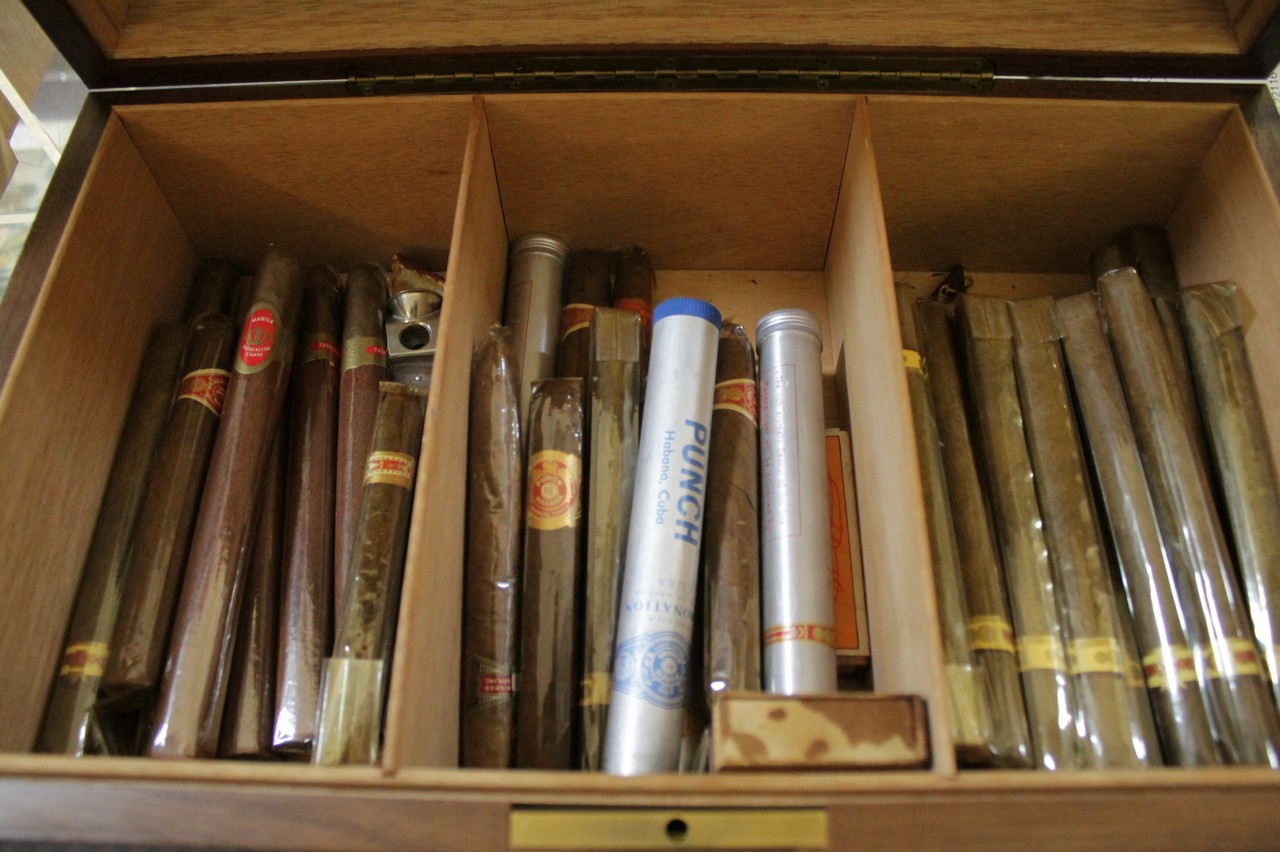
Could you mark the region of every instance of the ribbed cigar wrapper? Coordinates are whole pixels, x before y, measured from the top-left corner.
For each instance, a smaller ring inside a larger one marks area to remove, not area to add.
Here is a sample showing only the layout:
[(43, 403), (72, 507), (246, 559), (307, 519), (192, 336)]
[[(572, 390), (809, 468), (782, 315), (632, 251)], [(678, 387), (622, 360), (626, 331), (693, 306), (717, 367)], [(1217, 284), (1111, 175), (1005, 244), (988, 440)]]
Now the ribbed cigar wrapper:
[(349, 271), (346, 284), (342, 329), (342, 370), (340, 381), (336, 470), (333, 598), (335, 610), (344, 598), (344, 584), (355, 539), (365, 470), (379, 397), (379, 384), (386, 378), (387, 351), (381, 309), (387, 297), (387, 275), (381, 267), (370, 263), (357, 263)]
[(463, 711), (461, 721), (461, 762), (464, 767), (505, 768), (511, 765), (515, 730), (515, 669), (518, 649), (524, 483), (517, 367), (509, 329), (494, 325), (477, 346), (472, 365), (468, 451), (467, 526), (463, 635)]
[(616, 640), (603, 769), (611, 774), (632, 775), (673, 771), (677, 768), (685, 719), (685, 704), (706, 500), (706, 482), (720, 317), (714, 306), (696, 299), (676, 298), (665, 300), (654, 313), (654, 334), (646, 408), (641, 429)]
[(210, 456), (226, 394), (233, 349), (238, 329), (222, 314), (203, 314), (190, 325), (181, 374), (150, 477), (132, 550), (130, 566), (102, 684), (103, 695), (115, 703), (133, 706), (152, 700), (162, 674), (178, 592), (180, 588)]
[(298, 259), (273, 248), (262, 260), (255, 276), (250, 306), (240, 337), (221, 423), (214, 446), (180, 597), (151, 740), (150, 755), (162, 757), (212, 757), (216, 752), (234, 633), (263, 475), (283, 407), (297, 334), (303, 275)]
[(703, 555), (705, 629), (704, 634), (705, 671), (703, 680), (709, 703), (714, 703), (721, 692), (761, 690), (759, 478), (758, 412), (754, 349), (742, 325), (725, 323), (719, 337), (711, 429)]
[[(284, 533), (286, 458), (286, 428), (278, 428), (261, 488), (256, 525), (252, 541), (230, 666), (230, 678), (218, 749), (219, 757), (264, 758), (271, 756), (276, 703), (277, 632)], [(285, 427), (287, 418), (282, 418), (281, 427)]]
[(761, 496), (763, 669), (764, 691), (788, 695), (824, 693), (836, 691), (835, 624), (831, 564), (829, 488), (827, 482), (822, 386), (820, 328), (814, 315), (799, 309), (783, 309), (764, 316), (755, 328), (760, 356), (759, 389)]
[(233, 298), (240, 282), (240, 271), (238, 266), (231, 261), (218, 259), (211, 259), (201, 263), (196, 274), (184, 313), (184, 319), (188, 324), (208, 314), (228, 314), (232, 309)]
[(1273, 692), (1280, 701), (1280, 486), (1247, 348), (1234, 286), (1228, 282), (1190, 287), (1181, 292), (1183, 314), (1191, 358), (1226, 503), (1256, 642), (1265, 657)]
[(1015, 362), (1028, 445), (1033, 463), (1035, 486), (1042, 512), (1066, 646), (1078, 712), (1079, 758), (1086, 768), (1138, 768), (1161, 763), (1158, 743), (1146, 742), (1143, 717), (1150, 714), (1149, 703), (1130, 688), (1126, 643), (1121, 632), (1108, 566), (1104, 562), (1101, 536), (1088, 487), (1087, 473), (1067, 387), (1058, 327), (1052, 298), (1038, 298), (1008, 303), (1015, 339)]
[(571, 254), (565, 285), (564, 304), (561, 312), (560, 335), (556, 374), (561, 377), (582, 379), (585, 383), (590, 377), (592, 358), (590, 330), (592, 316), (596, 308), (608, 307), (618, 253), (602, 250), (582, 250)]
[(934, 582), (948, 688), (952, 734), (961, 763), (973, 765), (986, 762), (986, 745), (991, 736), (991, 722), (979, 676), (975, 668), (970, 647), (969, 627), (970, 619), (950, 505), (942, 450), (925, 365), (921, 358), (914, 289), (898, 284), (896, 291), (900, 330), (926, 511)]
[(352, 553), (351, 572), (340, 607), (332, 658), (325, 661), (320, 722), (312, 757), (313, 764), (375, 764), (378, 758), (387, 678), (389, 673), (422, 433), (426, 396), (423, 390), (383, 381), (364, 483), (356, 550)]
[(578, 661), (581, 642), (577, 595), (581, 580), (582, 467), (584, 438), (582, 381), (578, 379), (546, 379), (534, 383), (528, 418), (528, 460), (526, 468), (525, 531), (522, 600), (520, 619), (521, 642), (519, 684), (516, 699), (516, 766), (521, 768), (566, 769), (573, 767), (578, 694)]
[(987, 503), (980, 482), (964, 404), (964, 395), (948, 308), (938, 302), (917, 303), (921, 350), (926, 367), (939, 438), (943, 448), (942, 458), (968, 617), (969, 648), (977, 670), (991, 723), (985, 761), (1002, 768), (1022, 768), (1031, 766), (1031, 745), (1009, 610)]
[(1209, 710), (1219, 747), (1228, 763), (1280, 765), (1280, 722), (1253, 636), (1235, 570), (1214, 505), (1208, 475), (1202, 467), (1180, 410), (1175, 375), (1160, 323), (1140, 278), (1131, 270), (1120, 270), (1099, 278), (1098, 287), (1160, 527), (1174, 571), (1175, 581), (1200, 676), (1209, 682)]
[(1068, 670), (1043, 524), (1032, 472), (1032, 465), (1023, 430), (1023, 416), (1014, 369), (1013, 333), (1004, 300), (964, 294), (958, 301), (978, 436), (998, 537), (1009, 599), (1035, 765), (1050, 770), (1077, 766), (1075, 729), (1076, 707)]
[(1166, 763), (1174, 765), (1213, 765), (1221, 762), (1214, 744), (1204, 693), (1176, 594), (1174, 575), (1160, 531), (1116, 365), (1102, 327), (1094, 292), (1057, 301), (1055, 306), (1063, 334), (1063, 344), (1084, 431), (1105, 508), (1139, 648), (1139, 656)]
[(504, 309), (504, 325), (512, 329), (514, 347), (519, 365), (522, 421), (527, 416), (532, 383), (555, 375), (568, 246), (557, 238), (544, 234), (528, 234), (512, 242)]
[(142, 354), (138, 377), (124, 422), (86, 559), (70, 622), (37, 741), (36, 751), (76, 755), (104, 752), (105, 747), (92, 732), (94, 707), (109, 652), (130, 562), (130, 549), (144, 503), (146, 486), (180, 372), (185, 334), (182, 326), (166, 324), (155, 328)]
[(639, 437), (639, 381), (641, 337), (641, 319), (633, 312), (602, 308), (594, 312), (589, 330), (592, 355), (590, 374), (590, 475), (587, 486), (587, 533), (585, 553), (585, 594), (582, 629), (581, 726), (580, 769), (600, 770), (609, 702), (618, 603), (623, 573)]
[(277, 675), (272, 743), (276, 750), (308, 753), (314, 740), (318, 717), (320, 679), (324, 659), (331, 646), (332, 583), (334, 572), (334, 504), (336, 434), (340, 375), (340, 308), (337, 277), (327, 266), (311, 269), (303, 300), (303, 325), (290, 386), (291, 410), (287, 443), (287, 475)]

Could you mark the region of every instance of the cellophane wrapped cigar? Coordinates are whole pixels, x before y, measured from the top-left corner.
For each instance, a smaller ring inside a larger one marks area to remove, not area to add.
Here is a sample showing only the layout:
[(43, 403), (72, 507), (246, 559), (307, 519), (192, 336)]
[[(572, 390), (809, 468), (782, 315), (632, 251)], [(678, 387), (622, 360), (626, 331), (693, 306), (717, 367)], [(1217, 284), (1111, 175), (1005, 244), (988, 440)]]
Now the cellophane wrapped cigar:
[(586, 383), (591, 375), (592, 353), (590, 331), (592, 316), (596, 309), (610, 305), (610, 295), (618, 257), (616, 252), (590, 249), (575, 252), (571, 255), (565, 285), (564, 304), (561, 314), (560, 338), (556, 373), (561, 377), (582, 379)]
[(917, 303), (921, 334), (921, 351), (926, 367), (941, 445), (944, 470), (968, 615), (969, 646), (981, 681), (992, 728), (986, 744), (986, 762), (1001, 768), (1025, 768), (1031, 766), (1032, 751), (1007, 599), (986, 497), (981, 486), (965, 409), (963, 385), (958, 365), (949, 309), (939, 302)]
[(1258, 393), (1247, 350), (1234, 284), (1224, 282), (1190, 287), (1181, 291), (1182, 311), (1195, 378), (1201, 393), (1202, 408), (1226, 503), (1255, 639), (1265, 658), (1274, 696), (1280, 702), (1280, 489)]
[(642, 421), (617, 631), (609, 715), (606, 728), (604, 770), (610, 774), (631, 775), (673, 771), (677, 768), (685, 719), (685, 707), (704, 512), (706, 476), (720, 316), (714, 306), (696, 299), (673, 297), (656, 308), (649, 406)]
[(565, 242), (546, 234), (528, 234), (512, 242), (504, 309), (504, 324), (512, 329), (514, 346), (520, 370), (520, 382), (522, 421), (526, 425), (525, 438), (530, 437), (527, 418), (532, 383), (555, 375), (558, 335), (563, 299), (565, 265), (569, 250)]
[(897, 285), (896, 290), (899, 323), (926, 511), (934, 582), (948, 688), (952, 734), (958, 758), (965, 765), (985, 764), (992, 729), (980, 672), (975, 667), (969, 641), (969, 614), (947, 488), (942, 449), (932, 403), (925, 364), (921, 357), (915, 291), (906, 285)]
[(313, 764), (375, 764), (378, 758), (387, 678), (389, 674), (419, 452), (422, 439), (426, 394), (423, 390), (385, 381), (380, 386), (378, 412), (366, 468), (356, 547), (339, 614), (332, 657), (325, 662), (319, 728), (312, 756)]
[(193, 320), (189, 328), (182, 370), (146, 491), (109, 656), (102, 682), (102, 696), (117, 706), (136, 706), (153, 701), (165, 660), (176, 601), (187, 560), (191, 536), (226, 393), (237, 329), (224, 314), (207, 314)]
[(585, 549), (584, 605), (582, 631), (582, 690), (580, 716), (581, 733), (578, 766), (586, 770), (600, 770), (609, 702), (618, 601), (621, 588), (639, 437), (639, 366), (641, 339), (640, 318), (632, 312), (603, 308), (593, 311), (589, 331), (591, 355), (590, 378), (590, 474), (587, 480), (587, 541)]
[(297, 333), (302, 289), (302, 269), (296, 257), (277, 249), (269, 250), (258, 267), (230, 381), (223, 416), (214, 446), (178, 605), (148, 753), (158, 757), (212, 757), (216, 752), (233, 638), (263, 475), (284, 404)]
[(1006, 587), (1008, 592), (1035, 766), (1049, 770), (1077, 767), (1075, 721), (1077, 708), (1071, 684), (1040, 509), (1035, 490), (1031, 461), (1023, 429), (1023, 415), (1014, 368), (1013, 333), (1004, 300), (964, 294), (958, 303), (981, 459), (998, 537)]
[(290, 386), (291, 408), (287, 438), (287, 468), (277, 671), (272, 746), (282, 752), (309, 753), (314, 740), (318, 716), (322, 663), (331, 645), (332, 583), (334, 572), (334, 509), (336, 434), (340, 373), (341, 318), (337, 276), (327, 266), (312, 267), (304, 292), (302, 330)]
[(640, 246), (634, 246), (619, 258), (613, 289), (613, 308), (636, 312), (641, 318), (642, 341), (641, 358), (641, 389), (642, 403), (647, 383), (647, 378), (653, 329), (653, 302), (656, 279), (648, 252)]
[(337, 435), (333, 595), (335, 610), (344, 598), (344, 583), (354, 545), (366, 464), (379, 397), (379, 385), (386, 377), (387, 351), (381, 309), (387, 297), (388, 281), (385, 271), (373, 263), (356, 263), (348, 272), (344, 297), (342, 329), (343, 340)]
[(1235, 570), (1214, 505), (1209, 480), (1180, 411), (1177, 380), (1159, 320), (1139, 276), (1131, 268), (1110, 273), (1098, 279), (1099, 292), (1159, 524), (1173, 568), (1176, 587), (1200, 678), (1208, 683), (1209, 713), (1219, 747), (1228, 763), (1280, 765), (1280, 723), (1256, 647)]
[(230, 665), (230, 679), (218, 748), (218, 756), (232, 758), (266, 758), (271, 756), (276, 704), (277, 632), (284, 536), (287, 418), (283, 416), (272, 446), (260, 493), (258, 510), (246, 572), (244, 597), (241, 603)]
[(464, 767), (508, 768), (513, 758), (515, 674), (519, 637), (523, 488), (524, 479), (517, 366), (509, 329), (495, 325), (476, 347), (472, 365), (468, 453), (467, 522), (463, 641), (463, 712), (461, 720), (461, 762)]
[(1138, 644), (1143, 675), (1158, 729), (1165, 763), (1175, 765), (1213, 765), (1219, 762), (1201, 683), (1175, 588), (1174, 573), (1158, 523), (1117, 369), (1101, 323), (1096, 294), (1091, 292), (1059, 300), (1056, 304), (1068, 366), (1087, 443), (1103, 501)]
[(87, 554), (61, 657), (56, 670), (37, 742), (37, 751), (75, 755), (104, 752), (108, 747), (95, 732), (93, 709), (109, 654), (129, 562), (130, 549), (143, 506), (147, 483), (179, 375), (185, 336), (182, 325), (166, 324), (156, 327), (145, 347), (131, 403), (127, 412)]
[(581, 585), (581, 491), (583, 442), (583, 382), (579, 379), (546, 379), (533, 383), (528, 422), (528, 460), (526, 470), (525, 529), (519, 685), (516, 698), (516, 766), (521, 768), (570, 769), (574, 761), (574, 733), (579, 694), (578, 665), (581, 637), (577, 595)]
[(1148, 701), (1138, 704), (1128, 682), (1128, 656), (1115, 612), (1117, 606), (1088, 485), (1087, 473), (1066, 383), (1059, 332), (1052, 299), (1047, 297), (1010, 302), (1009, 308), (1015, 339), (1015, 362), (1026, 436), (1033, 464), (1035, 487), (1042, 513), (1076, 701), (1080, 759), (1086, 768), (1139, 768), (1160, 763), (1158, 744), (1146, 742), (1143, 716), (1150, 713)]
[(203, 316), (211, 314), (228, 314), (232, 309), (233, 298), (240, 282), (240, 271), (238, 266), (229, 260), (211, 259), (202, 262), (196, 272), (184, 314), (184, 321), (189, 324)]

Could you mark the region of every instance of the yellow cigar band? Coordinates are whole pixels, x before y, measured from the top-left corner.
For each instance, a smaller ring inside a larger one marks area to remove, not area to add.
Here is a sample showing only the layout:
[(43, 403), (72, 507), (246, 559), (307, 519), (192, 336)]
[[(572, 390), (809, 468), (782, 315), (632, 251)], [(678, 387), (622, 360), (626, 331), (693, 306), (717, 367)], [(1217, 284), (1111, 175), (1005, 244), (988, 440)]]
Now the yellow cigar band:
[(64, 652), (63, 661), (59, 671), (60, 676), (102, 677), (109, 653), (109, 648), (106, 642), (86, 642), (68, 645)]
[(914, 350), (904, 349), (902, 351), (905, 367), (909, 372), (924, 373), (924, 360), (920, 353)]
[(585, 674), (582, 683), (582, 693), (581, 706), (607, 706), (610, 702), (611, 676), (610, 672), (590, 672)]
[(989, 615), (972, 616), (968, 622), (968, 627), (971, 649), (976, 650), (990, 650), (1016, 653), (1012, 628), (1008, 621), (1001, 617)]
[(1142, 664), (1147, 686), (1153, 689), (1165, 689), (1195, 683), (1199, 677), (1196, 664), (1197, 656), (1191, 649), (1181, 645), (1163, 646), (1143, 657)]
[(1024, 672), (1034, 670), (1048, 670), (1062, 672), (1068, 672), (1066, 655), (1059, 637), (1049, 635), (1020, 636), (1016, 641), (1020, 670)]
[(1227, 640), (1227, 652), (1225, 659), (1212, 646), (1208, 646), (1202, 651), (1208, 677), (1224, 677), (1230, 679), (1247, 676), (1264, 676), (1264, 670), (1259, 660), (1256, 644), (1252, 640), (1240, 637), (1234, 637)]
[(1128, 676), (1126, 656), (1120, 643), (1112, 637), (1087, 637), (1071, 641), (1069, 648), (1069, 667), (1072, 672), (1081, 674), (1098, 673), (1118, 674), (1124, 676)]

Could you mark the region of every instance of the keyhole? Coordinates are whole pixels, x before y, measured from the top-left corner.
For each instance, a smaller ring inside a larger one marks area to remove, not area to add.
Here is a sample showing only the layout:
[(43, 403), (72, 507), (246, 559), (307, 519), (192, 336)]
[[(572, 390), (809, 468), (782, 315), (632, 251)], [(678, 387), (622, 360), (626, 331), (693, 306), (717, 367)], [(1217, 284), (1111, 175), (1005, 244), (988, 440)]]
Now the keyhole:
[(666, 824), (666, 833), (669, 839), (674, 842), (682, 842), (686, 839), (688, 832), (688, 825), (683, 819), (677, 818), (673, 818)]

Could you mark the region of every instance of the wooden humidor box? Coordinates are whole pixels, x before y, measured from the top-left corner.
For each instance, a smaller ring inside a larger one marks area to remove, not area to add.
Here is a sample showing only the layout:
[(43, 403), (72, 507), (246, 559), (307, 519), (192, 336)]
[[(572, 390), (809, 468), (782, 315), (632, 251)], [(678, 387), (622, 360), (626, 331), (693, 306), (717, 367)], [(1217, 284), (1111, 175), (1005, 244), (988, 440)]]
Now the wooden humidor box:
[[(808, 820), (794, 842), (852, 846), (1254, 846), (1280, 837), (1280, 773), (1251, 769), (1109, 773), (957, 772), (952, 755), (921, 497), (893, 294), (895, 279), (931, 287), (934, 273), (962, 261), (979, 291), (1020, 296), (1083, 291), (1087, 253), (1135, 221), (1167, 225), (1184, 282), (1236, 279), (1257, 313), (1248, 335), (1273, 437), (1280, 428), (1280, 210), (1268, 163), (1250, 131), (1256, 88), (1120, 87), (1123, 99), (1080, 98), (1084, 88), (1012, 83), (988, 96), (822, 90), (819, 75), (786, 91), (704, 91), (680, 78), (660, 91), (502, 91), (498, 77), (468, 89), (455, 78), (437, 94), (421, 72), (418, 85), (357, 98), (328, 86), (92, 96), (0, 311), (0, 745), (0, 834), (10, 838), (196, 845), (493, 848), (536, 837), (563, 846), (601, 846), (591, 820), (611, 813), (630, 846), (715, 843), (720, 821)], [(641, 243), (653, 253), (660, 293), (706, 297), (748, 328), (774, 307), (805, 306), (823, 318), (828, 424), (851, 432), (876, 690), (926, 697), (935, 759), (929, 772), (617, 778), (571, 773), (469, 771), (456, 769), (466, 396), (472, 343), (501, 312), (508, 239), (540, 229), (578, 246)], [(226, 255), (251, 265), (271, 241), (338, 264), (414, 248), (448, 262), (448, 289), (422, 451), (381, 767), (370, 769), (29, 755), (147, 329), (179, 311), (199, 258)], [(660, 3), (620, 20), (582, 0), (517, 14), (498, 5), (378, 3), (377, 15), (337, 3), (299, 4), (80, 1), (41, 16), (49, 27), (78, 25), (100, 53), (82, 66), (102, 84), (152, 82), (167, 70), (186, 82), (325, 75), (341, 55), (377, 64), (400, 53), (433, 68), (467, 54), (493, 68), (492, 48), (589, 46), (593, 64), (625, 47), (798, 48), (818, 43), (997, 57), (996, 68), (1102, 67), (1141, 52), (1135, 66), (1244, 73), (1241, 44), (1252, 44), (1278, 4), (1135, 0), (1120, 4), (1044, 2), (1029, 26), (991, 29), (996, 4), (953, 0), (931, 26), (883, 1), (850, 12), (750, 3), (727, 12)], [(672, 840), (671, 820), (684, 820), (688, 840)]]

